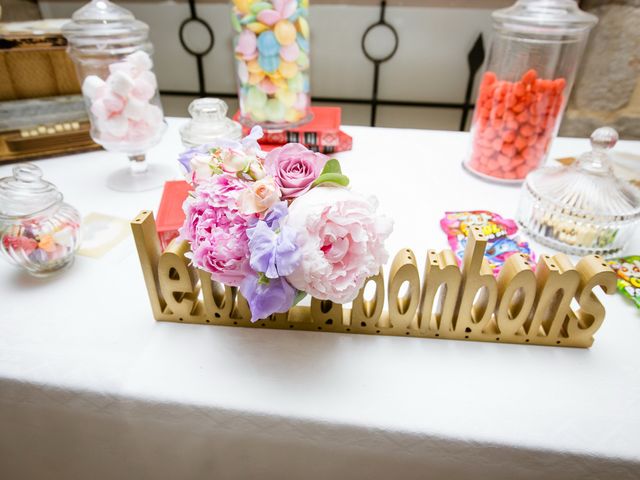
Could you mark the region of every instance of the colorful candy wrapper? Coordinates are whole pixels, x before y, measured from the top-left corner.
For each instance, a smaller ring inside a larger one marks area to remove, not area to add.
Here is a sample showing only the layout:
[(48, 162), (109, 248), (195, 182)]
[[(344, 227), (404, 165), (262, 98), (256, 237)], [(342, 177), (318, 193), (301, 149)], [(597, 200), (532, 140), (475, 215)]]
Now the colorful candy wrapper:
[(504, 218), (493, 212), (479, 210), (475, 211), (445, 212), (444, 218), (440, 222), (441, 228), (447, 235), (449, 244), (455, 253), (460, 264), (462, 259), (466, 245), (469, 228), (473, 226), (480, 226), (488, 240), (485, 254), (494, 275), (498, 274), (502, 266), (508, 257), (516, 253), (525, 254), (534, 266), (535, 256), (527, 242), (520, 240), (516, 234), (518, 229), (514, 220)]
[(608, 263), (618, 276), (617, 287), (620, 293), (634, 302), (636, 307), (640, 309), (640, 256), (636, 255), (610, 260)]

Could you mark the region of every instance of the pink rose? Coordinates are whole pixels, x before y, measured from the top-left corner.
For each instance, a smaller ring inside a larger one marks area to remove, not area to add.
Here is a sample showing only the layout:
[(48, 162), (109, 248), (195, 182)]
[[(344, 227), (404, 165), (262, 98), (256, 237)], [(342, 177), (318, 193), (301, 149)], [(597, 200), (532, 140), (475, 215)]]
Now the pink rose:
[(302, 260), (294, 272), (286, 277), (290, 284), (299, 290), (304, 291), (321, 300), (329, 300), (341, 304), (353, 301), (364, 284), (367, 278), (378, 273), (381, 266), (386, 263), (388, 256), (383, 243), (392, 231), (392, 223), (390, 219), (376, 213), (377, 201), (373, 198), (368, 198), (342, 187), (321, 186), (315, 188), (292, 202), (285, 225), (298, 231), (296, 242), (301, 250)]
[(239, 194), (247, 188), (245, 183), (234, 176), (226, 174), (220, 174), (201, 181), (192, 196), (185, 203), (183, 207), (186, 215), (185, 221), (180, 230), (180, 237), (190, 243), (192, 251), (189, 255), (195, 265), (211, 274), (212, 279), (230, 286), (239, 286), (243, 279), (252, 272), (249, 262), (249, 240), (246, 232), (250, 220), (255, 219), (255, 215), (244, 215), (237, 208)]
[(320, 174), (324, 166), (328, 159), (325, 155), (319, 153), (315, 153), (300, 144), (288, 144), (277, 148), (268, 153), (264, 162), (267, 174), (273, 176), (282, 193), (283, 200), (291, 200), (303, 194), (309, 190), (312, 184)]
[(267, 177), (249, 184), (249, 187), (240, 194), (238, 200), (238, 209), (244, 214), (250, 214), (261, 213), (270, 208), (280, 200), (281, 194), (280, 190), (272, 177)]

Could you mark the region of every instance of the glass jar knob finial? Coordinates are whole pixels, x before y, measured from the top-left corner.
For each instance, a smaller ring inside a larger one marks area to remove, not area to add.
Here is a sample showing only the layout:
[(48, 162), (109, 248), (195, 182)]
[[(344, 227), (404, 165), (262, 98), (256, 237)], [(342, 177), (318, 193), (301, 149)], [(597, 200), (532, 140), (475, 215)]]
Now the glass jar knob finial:
[(189, 114), (196, 120), (201, 121), (221, 120), (226, 118), (228, 107), (225, 102), (217, 98), (203, 98), (192, 102), (189, 106), (188, 109)]
[(595, 130), (590, 137), (590, 141), (592, 150), (580, 156), (576, 162), (576, 166), (591, 173), (599, 175), (610, 175), (612, 172), (612, 167), (609, 158), (609, 152), (616, 144), (619, 138), (617, 131), (611, 127), (604, 126)]
[(28, 183), (37, 182), (41, 180), (43, 176), (41, 169), (37, 166), (29, 163), (24, 163), (26, 164), (17, 165), (13, 167), (12, 171), (13, 175), (17, 180), (21, 182)]
[(595, 130), (590, 137), (591, 145), (594, 150), (608, 150), (613, 148), (616, 144), (619, 139), (618, 132), (614, 128), (605, 126), (606, 127), (601, 127)]

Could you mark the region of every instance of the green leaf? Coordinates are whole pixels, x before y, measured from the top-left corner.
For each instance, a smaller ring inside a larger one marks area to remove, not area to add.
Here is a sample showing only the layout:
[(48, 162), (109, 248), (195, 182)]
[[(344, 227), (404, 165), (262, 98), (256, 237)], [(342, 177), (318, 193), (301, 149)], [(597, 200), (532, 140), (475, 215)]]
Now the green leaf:
[(317, 179), (312, 183), (312, 188), (323, 183), (332, 183), (337, 184), (342, 186), (346, 186), (350, 183), (348, 177), (342, 174), (340, 163), (337, 159), (330, 159), (325, 165), (321, 173)]
[(294, 306), (296, 305), (306, 297), (307, 293), (303, 291), (298, 290), (296, 295), (292, 306)]
[(268, 285), (270, 283), (270, 279), (263, 273), (261, 271), (258, 275), (258, 284), (264, 285)]

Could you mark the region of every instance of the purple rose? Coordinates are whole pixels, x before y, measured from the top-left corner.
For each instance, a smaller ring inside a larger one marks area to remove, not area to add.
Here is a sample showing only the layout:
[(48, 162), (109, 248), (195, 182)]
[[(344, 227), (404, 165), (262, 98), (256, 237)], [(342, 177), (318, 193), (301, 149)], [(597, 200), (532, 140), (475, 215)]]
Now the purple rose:
[(328, 159), (325, 155), (313, 152), (300, 144), (288, 144), (277, 148), (268, 153), (264, 162), (265, 168), (268, 174), (274, 177), (276, 184), (280, 187), (283, 200), (291, 200), (303, 194), (309, 190), (312, 184), (320, 174), (324, 166)]

